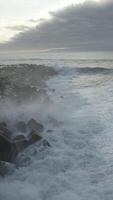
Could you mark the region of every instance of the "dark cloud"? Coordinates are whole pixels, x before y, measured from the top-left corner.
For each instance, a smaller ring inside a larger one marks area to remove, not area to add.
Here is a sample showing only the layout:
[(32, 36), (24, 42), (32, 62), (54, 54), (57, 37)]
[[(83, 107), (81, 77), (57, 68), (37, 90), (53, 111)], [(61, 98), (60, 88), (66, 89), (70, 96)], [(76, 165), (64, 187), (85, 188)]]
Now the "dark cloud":
[(43, 22), (39, 25), (34, 28), (19, 34), (8, 43), (4, 44), (4, 48), (21, 49), (50, 49), (54, 48), (58, 49), (63, 48), (69, 50), (85, 51), (94, 50), (113, 50), (113, 1), (109, 1), (109, 4), (101, 3), (102, 4), (88, 2), (75, 6), (71, 6), (59, 11), (55, 12), (51, 12), (52, 19)]

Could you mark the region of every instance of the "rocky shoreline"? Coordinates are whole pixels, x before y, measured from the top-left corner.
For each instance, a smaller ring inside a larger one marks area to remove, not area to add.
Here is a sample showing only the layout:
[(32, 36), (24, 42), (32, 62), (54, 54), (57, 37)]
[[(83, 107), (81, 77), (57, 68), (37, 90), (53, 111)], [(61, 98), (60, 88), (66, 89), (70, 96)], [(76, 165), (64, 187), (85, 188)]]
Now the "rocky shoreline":
[[(14, 102), (19, 103), (32, 101), (30, 100), (35, 99), (41, 98), (39, 97), (43, 95), (44, 97), (46, 97), (46, 80), (50, 77), (57, 74), (57, 73), (54, 69), (44, 66), (21, 64), (18, 65), (10, 65), (3, 66), (5, 67), (0, 66), (0, 98), (1, 112), (2, 110), (0, 117), (0, 176), (4, 176), (10, 172), (12, 172), (15, 166), (17, 165), (16, 160), (20, 152), (37, 142), (41, 142), (41, 143), (45, 149), (45, 147), (50, 147), (51, 145), (50, 144), (42, 135), (44, 128), (43, 124), (39, 123), (36, 119), (32, 118), (30, 119), (26, 122), (22, 120), (18, 119), (18, 121), (10, 123), (11, 121), (11, 118), (9, 123), (7, 120), (2, 119), (2, 113), (3, 111), (2, 106), (2, 102), (4, 102), (4, 100), (12, 100), (12, 104)], [(13, 128), (12, 130), (12, 125), (13, 123)]]

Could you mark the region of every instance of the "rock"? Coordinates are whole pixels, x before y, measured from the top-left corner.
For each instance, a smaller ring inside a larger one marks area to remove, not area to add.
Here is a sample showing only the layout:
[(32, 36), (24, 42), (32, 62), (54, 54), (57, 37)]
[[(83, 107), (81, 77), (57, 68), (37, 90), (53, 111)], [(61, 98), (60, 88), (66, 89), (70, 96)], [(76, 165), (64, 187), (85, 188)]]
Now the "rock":
[(4, 176), (8, 174), (11, 174), (14, 170), (15, 168), (13, 164), (7, 162), (1, 161), (0, 162), (0, 176)]
[(18, 135), (14, 137), (13, 140), (14, 142), (19, 141), (25, 140), (25, 136), (23, 135)]
[(7, 128), (5, 123), (4, 122), (0, 124), (0, 134), (1, 134), (10, 139), (12, 136), (12, 132)]
[(11, 142), (7, 136), (6, 138), (6, 136), (3, 132), (2, 133), (0, 129), (0, 160), (4, 161), (8, 161), (8, 163), (11, 159), (11, 156), (12, 146)]
[[(20, 151), (21, 151), (27, 147), (29, 146), (27, 145), (29, 145), (27, 140), (23, 135), (20, 135), (16, 136), (13, 140), (12, 146), (13, 150), (12, 155), (14, 154), (15, 155), (16, 152), (16, 156)], [(15, 153), (13, 153), (14, 151)]]
[(26, 122), (21, 121), (16, 124), (15, 125), (15, 129), (16, 127), (17, 131), (25, 133), (27, 131), (27, 127), (25, 123)]
[(28, 139), (28, 144), (30, 145), (36, 142), (41, 140), (43, 138), (39, 135), (34, 131), (33, 131), (29, 134)]
[(11, 140), (5, 135), (0, 131), (0, 160), (9, 162), (13, 162), (16, 157), (18, 153), (28, 146), (28, 143), (26, 139), (21, 137), (21, 141), (20, 139), (12, 140)]
[(32, 130), (33, 130), (37, 131), (41, 133), (44, 129), (43, 125), (37, 122), (36, 120), (32, 119), (30, 121), (29, 119), (27, 126)]
[(6, 136), (0, 133), (0, 160), (9, 162), (13, 162), (18, 154), (20, 152), (30, 145), (42, 139), (43, 138), (34, 131), (32, 131), (29, 135), (27, 140), (23, 135), (20, 135), (16, 136), (13, 140), (9, 140)]
[[(16, 127), (18, 127), (18, 130), (21, 130), (21, 132), (27, 130), (27, 128), (31, 129), (30, 130), (30, 133), (26, 139), (25, 136), (21, 134), (22, 135), (17, 135), (16, 137), (12, 138), (12, 132), (8, 129), (6, 124), (4, 122), (0, 123), (0, 160), (6, 162), (8, 162), (13, 163), (16, 158), (18, 154), (30, 145), (34, 144), (35, 143), (40, 140), (43, 139), (41, 135), (39, 133), (43, 131), (43, 125), (42, 125), (38, 123), (33, 119), (32, 119), (28, 122), (28, 128), (26, 125), (24, 122), (18, 122), (20, 123), (16, 124)], [(43, 146), (50, 146), (49, 142), (44, 139), (45, 140), (42, 140)]]

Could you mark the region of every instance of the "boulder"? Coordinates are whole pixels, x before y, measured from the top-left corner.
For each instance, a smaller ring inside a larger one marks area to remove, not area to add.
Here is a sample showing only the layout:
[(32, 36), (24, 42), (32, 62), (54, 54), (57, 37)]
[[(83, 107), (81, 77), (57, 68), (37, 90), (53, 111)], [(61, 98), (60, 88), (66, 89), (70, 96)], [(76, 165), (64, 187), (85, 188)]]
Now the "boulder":
[(27, 127), (25, 123), (26, 122), (21, 121), (16, 124), (15, 125), (16, 130), (20, 132), (25, 133), (27, 131)]
[[(14, 137), (12, 137), (13, 133), (7, 128), (7, 124), (5, 122), (1, 122), (0, 125), (0, 162), (2, 162), (1, 168), (3, 168), (3, 163), (10, 162), (8, 163), (13, 163), (15, 160), (18, 154), (30, 145), (31, 145), (37, 142), (38, 141), (42, 140), (43, 147), (44, 146), (50, 146), (49, 142), (42, 138), (43, 137), (39, 134), (44, 130), (43, 125), (42, 125), (35, 120), (34, 119), (30, 119), (32, 120), (29, 120), (27, 125), (22, 121), (18, 122), (15, 126), (18, 130), (18, 131), (25, 132), (29, 129), (30, 133), (27, 138), (23, 135), (21, 134)], [(5, 171), (0, 173), (4, 174), (6, 173), (7, 169), (6, 171), (7, 168), (4, 168)]]
[(12, 136), (12, 132), (8, 129), (6, 124), (3, 122), (1, 123), (0, 124), (0, 134), (1, 134), (10, 139)]
[(12, 140), (11, 140), (3, 134), (0, 131), (0, 160), (9, 162), (13, 162), (18, 154), (20, 152), (30, 145), (42, 139), (42, 137), (35, 132), (31, 132), (28, 137), (28, 139), (26, 139), (23, 135), (19, 135), (17, 136)]
[(11, 159), (12, 144), (8, 137), (4, 134), (5, 133), (0, 130), (0, 160), (1, 160), (9, 162)]
[(27, 125), (29, 129), (37, 131), (41, 133), (44, 129), (43, 125), (39, 123), (34, 119), (32, 119), (28, 121)]
[(25, 139), (21, 140), (18, 140), (14, 141), (10, 139), (0, 132), (0, 160), (8, 162), (13, 162), (19, 152), (22, 151), (26, 146), (27, 148), (27, 141)]
[(33, 131), (29, 134), (28, 139), (28, 145), (30, 145), (36, 142), (41, 140), (43, 138), (41, 136), (34, 131)]
[(14, 142), (19, 141), (26, 140), (24, 135), (18, 135), (14, 137), (13, 140)]
[(28, 142), (26, 138), (25, 139), (24, 135), (17, 135), (12, 141), (12, 146), (13, 150), (12, 154), (13, 156), (13, 153), (15, 158), (17, 154), (28, 146)]

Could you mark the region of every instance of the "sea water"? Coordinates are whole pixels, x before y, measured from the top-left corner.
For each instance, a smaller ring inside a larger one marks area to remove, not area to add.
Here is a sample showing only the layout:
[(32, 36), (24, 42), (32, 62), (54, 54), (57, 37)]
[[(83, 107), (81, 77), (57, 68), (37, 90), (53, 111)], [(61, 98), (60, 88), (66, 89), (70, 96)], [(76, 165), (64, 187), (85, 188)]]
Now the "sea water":
[(16, 68), (19, 63), (36, 64), (43, 64), (49, 67), (53, 67), (58, 71), (58, 75), (52, 77), (47, 81), (48, 89), (47, 93), (48, 93), (50, 99), (50, 103), (45, 101), (41, 102), (37, 101), (26, 104), (21, 107), (17, 108), (17, 113), (21, 114), (24, 107), (25, 115), (39, 116), (45, 126), (44, 137), (51, 143), (51, 148), (40, 150), (38, 143), (25, 150), (25, 153), (30, 157), (32, 162), (29, 165), (20, 167), (11, 174), (5, 177), (0, 179), (0, 200), (18, 200), (22, 199), (27, 200), (113, 200), (113, 58), (112, 60), (113, 53), (98, 53), (59, 53), (55, 54), (41, 53), (39, 54), (35, 52), (31, 54), (13, 55), (12, 58), (9, 54), (5, 55), (1, 55), (1, 59), (0, 63), (2, 68), (6, 64), (15, 64)]

